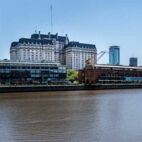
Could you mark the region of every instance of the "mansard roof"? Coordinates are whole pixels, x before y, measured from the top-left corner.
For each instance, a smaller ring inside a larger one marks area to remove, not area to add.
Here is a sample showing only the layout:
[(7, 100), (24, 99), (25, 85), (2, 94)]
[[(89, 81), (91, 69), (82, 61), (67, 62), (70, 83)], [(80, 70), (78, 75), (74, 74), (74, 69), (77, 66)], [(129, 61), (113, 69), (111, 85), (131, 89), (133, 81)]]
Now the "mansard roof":
[(47, 40), (43, 39), (33, 39), (25, 38), (21, 38), (20, 40), (19, 38), (19, 43), (32, 44), (40, 44), (44, 45), (45, 44), (49, 44), (53, 45), (53, 44), (52, 40), (46, 39)]
[(11, 45), (11, 47), (13, 47), (17, 46), (19, 42), (12, 42)]
[[(52, 34), (48, 33), (50, 34), (33, 34), (31, 35), (31, 39), (56, 39), (56, 40), (61, 42), (65, 42), (66, 38), (66, 36), (58, 36), (58, 34)], [(68, 38), (67, 36), (67, 40), (70, 40)]]
[(75, 41), (71, 41), (73, 42), (69, 42), (69, 43), (66, 47), (66, 48), (71, 47), (76, 47), (85, 48), (96, 49), (96, 46), (93, 44), (80, 43)]

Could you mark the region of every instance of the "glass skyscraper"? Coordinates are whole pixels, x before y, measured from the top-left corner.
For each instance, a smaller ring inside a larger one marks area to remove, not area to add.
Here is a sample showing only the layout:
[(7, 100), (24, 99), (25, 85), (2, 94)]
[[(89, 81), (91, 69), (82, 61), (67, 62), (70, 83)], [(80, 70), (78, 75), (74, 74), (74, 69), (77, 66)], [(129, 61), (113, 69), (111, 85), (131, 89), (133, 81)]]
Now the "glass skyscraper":
[(120, 50), (119, 46), (110, 46), (109, 51), (109, 64), (114, 65), (120, 65)]
[(137, 61), (138, 63), (138, 59), (135, 57), (131, 57), (129, 60), (129, 66), (137, 66), (138, 65)]

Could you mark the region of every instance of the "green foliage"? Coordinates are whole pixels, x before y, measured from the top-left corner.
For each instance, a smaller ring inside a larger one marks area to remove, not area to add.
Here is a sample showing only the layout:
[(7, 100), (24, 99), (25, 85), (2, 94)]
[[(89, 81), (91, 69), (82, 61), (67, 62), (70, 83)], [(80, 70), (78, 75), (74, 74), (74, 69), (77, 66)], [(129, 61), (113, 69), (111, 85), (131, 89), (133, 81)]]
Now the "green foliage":
[(68, 69), (67, 74), (67, 80), (71, 81), (72, 82), (79, 80), (78, 79), (78, 72), (71, 69)]

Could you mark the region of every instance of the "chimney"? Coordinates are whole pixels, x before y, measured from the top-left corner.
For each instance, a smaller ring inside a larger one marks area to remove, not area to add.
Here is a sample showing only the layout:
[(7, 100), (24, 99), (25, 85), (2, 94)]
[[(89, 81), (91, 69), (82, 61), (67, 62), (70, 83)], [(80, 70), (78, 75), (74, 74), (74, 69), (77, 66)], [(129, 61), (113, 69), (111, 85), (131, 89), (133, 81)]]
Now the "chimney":
[(67, 46), (69, 42), (68, 38), (68, 35), (66, 33), (65, 37), (66, 37), (65, 43)]
[(56, 39), (58, 39), (58, 33), (56, 33)]
[(41, 35), (39, 30), (39, 39), (41, 39)]
[(48, 33), (48, 37), (50, 40), (51, 36), (51, 33), (49, 31)]

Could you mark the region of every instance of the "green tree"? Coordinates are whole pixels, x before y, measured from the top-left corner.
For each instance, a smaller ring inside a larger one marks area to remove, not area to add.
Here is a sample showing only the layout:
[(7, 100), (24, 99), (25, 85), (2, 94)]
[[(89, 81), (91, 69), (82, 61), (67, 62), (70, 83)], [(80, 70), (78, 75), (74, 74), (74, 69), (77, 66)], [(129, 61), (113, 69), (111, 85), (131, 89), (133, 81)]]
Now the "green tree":
[(67, 74), (67, 80), (68, 80), (72, 82), (79, 80), (78, 79), (78, 72), (74, 70), (70, 69), (68, 69)]

